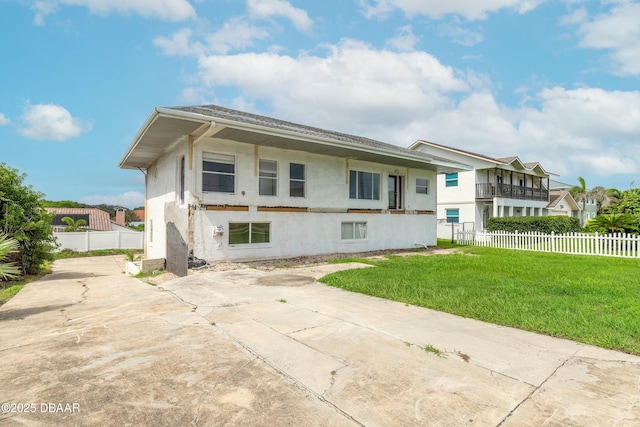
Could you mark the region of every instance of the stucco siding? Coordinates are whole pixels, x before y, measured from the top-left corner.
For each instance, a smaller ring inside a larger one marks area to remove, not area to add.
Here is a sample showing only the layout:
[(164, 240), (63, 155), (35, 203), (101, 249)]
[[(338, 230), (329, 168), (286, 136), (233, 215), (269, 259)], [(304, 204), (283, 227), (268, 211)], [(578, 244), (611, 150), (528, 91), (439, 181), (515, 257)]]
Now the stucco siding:
[[(435, 215), (418, 215), (326, 213), (307, 213), (257, 212), (252, 210), (248, 212), (227, 212), (198, 210), (195, 215), (195, 227), (199, 236), (195, 243), (194, 252), (197, 257), (208, 261), (265, 259), (319, 254), (360, 252), (383, 249), (403, 249), (436, 244), (435, 225)], [(229, 243), (229, 224), (238, 222), (255, 223), (270, 223), (270, 243), (233, 245)], [(366, 223), (366, 239), (348, 240), (342, 239), (340, 225), (344, 222)], [(219, 235), (214, 235), (212, 227), (221, 225), (225, 232)]]
[[(418, 245), (436, 245), (436, 174), (432, 171), (399, 167), (298, 151), (251, 145), (207, 137), (193, 148), (193, 160), (189, 161), (190, 151), (186, 139), (158, 160), (147, 172), (147, 258), (167, 257), (167, 223), (172, 222), (197, 257), (208, 261), (261, 259), (332, 253), (348, 253), (384, 249), (414, 248)], [(203, 191), (203, 160), (208, 154), (234, 156), (234, 186), (233, 193)], [(351, 199), (349, 193), (349, 170), (380, 174), (379, 200)], [(229, 244), (229, 223), (269, 223), (270, 243)], [(277, 162), (277, 195), (259, 195), (259, 163), (261, 159)], [(402, 177), (402, 210), (393, 213), (388, 208), (388, 178), (391, 174)], [(303, 164), (305, 169), (305, 197), (290, 197), (290, 163)], [(367, 235), (365, 239), (342, 239), (341, 228), (343, 222), (366, 223)], [(180, 160), (183, 155), (186, 159), (184, 204), (179, 195), (180, 175)], [(416, 192), (417, 178), (428, 180), (428, 194)], [(269, 208), (301, 208), (304, 212), (266, 212), (262, 210)], [(375, 210), (382, 213), (346, 212), (347, 210)], [(224, 206), (239, 207), (247, 210), (218, 210)], [(222, 226), (223, 233), (214, 235), (214, 226)], [(192, 206), (193, 216), (189, 221), (189, 206)]]

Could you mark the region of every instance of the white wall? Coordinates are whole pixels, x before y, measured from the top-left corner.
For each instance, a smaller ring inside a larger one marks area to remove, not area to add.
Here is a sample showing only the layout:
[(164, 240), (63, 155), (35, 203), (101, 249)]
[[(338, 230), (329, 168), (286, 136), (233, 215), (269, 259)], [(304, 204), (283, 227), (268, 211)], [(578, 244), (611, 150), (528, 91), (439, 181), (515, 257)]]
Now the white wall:
[[(195, 256), (208, 260), (272, 258), (338, 252), (354, 252), (393, 248), (413, 248), (415, 242), (436, 245), (436, 219), (434, 214), (417, 214), (417, 211), (436, 211), (436, 173), (431, 171), (392, 166), (269, 147), (258, 147), (257, 154), (253, 145), (208, 138), (197, 143), (193, 150), (194, 156), (191, 171), (188, 166), (189, 149), (186, 138), (153, 165), (147, 172), (147, 203), (146, 208), (147, 258), (166, 258), (166, 223), (174, 222), (187, 243), (191, 238)], [(235, 155), (235, 194), (202, 192), (202, 163), (203, 153)], [(228, 245), (228, 233), (213, 237), (213, 226), (222, 225), (227, 232), (230, 222), (270, 222), (272, 239), (269, 245), (241, 245), (235, 247)], [(348, 178), (350, 169), (380, 174), (380, 200), (350, 200)], [(380, 214), (346, 213), (346, 209), (371, 209), (384, 210), (388, 209), (387, 178), (390, 174), (403, 176), (404, 214)], [(258, 188), (257, 163), (259, 159), (277, 160), (278, 164), (278, 190), (276, 196), (259, 196)], [(289, 197), (289, 163), (305, 164), (306, 184), (305, 198)], [(368, 222), (368, 238), (364, 241), (343, 242), (340, 238), (341, 221)], [(196, 210), (193, 218), (192, 233), (189, 232), (188, 204), (197, 206), (216, 205), (236, 205), (249, 206), (249, 212)], [(177, 192), (179, 158), (187, 156), (186, 184), (188, 193), (184, 204), (180, 205)], [(312, 210), (306, 213), (276, 212), (257, 212), (257, 207), (303, 207)], [(429, 194), (416, 194), (416, 178), (429, 179)]]
[(143, 249), (144, 237), (144, 233), (133, 231), (91, 231), (89, 232), (70, 232), (54, 233), (54, 236), (60, 246), (59, 249), (68, 249), (81, 252), (104, 249)]
[[(421, 247), (415, 243), (430, 245), (436, 245), (436, 224), (434, 215), (357, 214), (353, 213), (310, 213), (206, 211), (200, 210), (195, 213), (195, 230), (202, 230), (198, 235), (194, 249), (195, 256), (209, 261), (218, 260), (247, 260), (335, 253), (349, 253), (385, 249), (401, 249)], [(270, 243), (255, 245), (229, 245), (229, 222), (270, 222)], [(343, 222), (367, 222), (367, 238), (362, 240), (341, 240), (341, 224)], [(213, 235), (214, 225), (223, 225), (224, 233), (218, 237)]]

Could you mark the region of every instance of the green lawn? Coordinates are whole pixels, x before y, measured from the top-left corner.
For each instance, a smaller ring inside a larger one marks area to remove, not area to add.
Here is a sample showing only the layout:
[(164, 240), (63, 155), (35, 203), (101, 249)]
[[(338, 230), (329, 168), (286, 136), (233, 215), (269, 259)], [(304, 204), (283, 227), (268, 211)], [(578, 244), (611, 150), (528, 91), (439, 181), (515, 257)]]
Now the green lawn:
[(475, 247), (466, 247), (451, 255), (392, 257), (385, 261), (367, 262), (375, 264), (375, 268), (343, 271), (326, 276), (320, 280), (332, 286), (459, 315), (493, 323), (532, 331), (635, 354), (640, 354), (640, 260), (516, 251)]

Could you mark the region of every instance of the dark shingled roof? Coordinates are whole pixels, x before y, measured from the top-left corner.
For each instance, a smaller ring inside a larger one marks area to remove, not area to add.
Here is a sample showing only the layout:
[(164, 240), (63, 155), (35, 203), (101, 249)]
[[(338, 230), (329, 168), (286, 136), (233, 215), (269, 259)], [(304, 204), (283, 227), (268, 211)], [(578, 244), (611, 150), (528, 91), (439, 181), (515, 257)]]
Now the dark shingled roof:
[(440, 161), (451, 162), (449, 159), (438, 157), (414, 150), (359, 136), (294, 123), (260, 115), (230, 109), (214, 105), (204, 105), (200, 106), (188, 106), (166, 107), (168, 109), (204, 115), (205, 116), (250, 124), (280, 130), (288, 131), (320, 138), (324, 138), (376, 148), (387, 151), (393, 151), (427, 159), (432, 159)]

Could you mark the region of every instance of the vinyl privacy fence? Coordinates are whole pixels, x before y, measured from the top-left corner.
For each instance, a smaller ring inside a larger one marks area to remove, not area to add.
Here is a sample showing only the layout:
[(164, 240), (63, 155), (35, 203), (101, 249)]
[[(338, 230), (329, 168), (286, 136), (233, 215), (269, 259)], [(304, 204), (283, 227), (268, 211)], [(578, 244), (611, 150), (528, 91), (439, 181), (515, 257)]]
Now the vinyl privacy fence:
[(461, 245), (470, 245), (509, 249), (561, 253), (572, 254), (640, 258), (640, 236), (622, 233), (604, 234), (569, 233), (565, 234), (546, 234), (535, 232), (524, 233), (497, 231), (492, 232), (471, 230), (469, 231), (458, 231), (457, 236), (457, 243)]
[(59, 250), (68, 249), (80, 252), (105, 249), (143, 249), (144, 241), (144, 233), (133, 231), (119, 231), (100, 231), (78, 232), (71, 232), (53, 233), (59, 245)]

